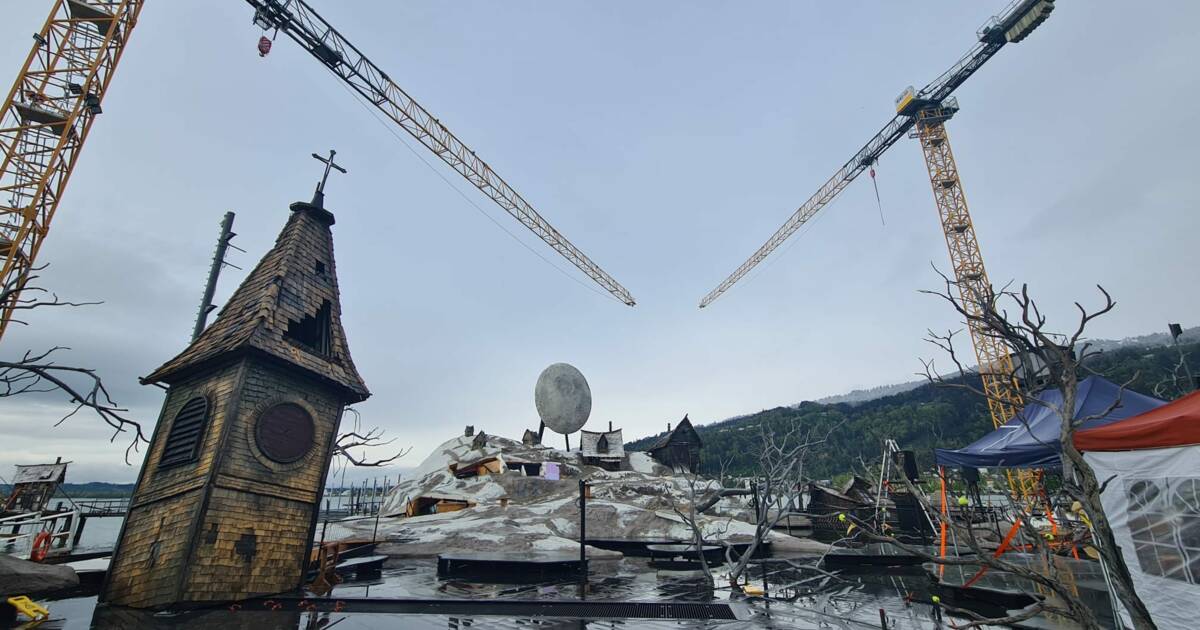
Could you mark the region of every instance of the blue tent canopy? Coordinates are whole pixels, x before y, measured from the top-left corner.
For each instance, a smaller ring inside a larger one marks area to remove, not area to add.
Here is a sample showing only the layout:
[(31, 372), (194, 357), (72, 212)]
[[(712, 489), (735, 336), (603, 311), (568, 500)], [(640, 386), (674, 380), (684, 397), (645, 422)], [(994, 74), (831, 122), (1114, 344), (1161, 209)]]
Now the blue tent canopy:
[[(939, 466), (986, 468), (1057, 468), (1061, 466), (1059, 440), (1061, 433), (1061, 419), (1056, 411), (1063, 403), (1062, 392), (1056, 388), (1039, 393), (1036, 398), (1046, 404), (1032, 402), (996, 430), (966, 447), (957, 450), (935, 449), (935, 457)], [(1074, 416), (1076, 420), (1104, 413), (1119, 397), (1120, 405), (1102, 418), (1094, 418), (1083, 423), (1082, 428), (1097, 427), (1140, 414), (1162, 405), (1164, 401), (1127, 390), (1122, 392), (1119, 386), (1098, 376), (1092, 376), (1078, 382)]]

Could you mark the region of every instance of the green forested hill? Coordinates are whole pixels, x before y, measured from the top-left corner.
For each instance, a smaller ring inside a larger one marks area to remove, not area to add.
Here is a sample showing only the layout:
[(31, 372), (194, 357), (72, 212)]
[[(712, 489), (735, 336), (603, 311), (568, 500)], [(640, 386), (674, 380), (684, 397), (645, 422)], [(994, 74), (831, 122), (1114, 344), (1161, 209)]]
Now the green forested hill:
[[(753, 475), (761, 425), (767, 423), (780, 433), (794, 422), (819, 434), (842, 422), (824, 446), (810, 454), (806, 462), (810, 478), (830, 478), (860, 468), (859, 459), (870, 462), (879, 458), (884, 438), (894, 438), (903, 448), (914, 450), (922, 467), (931, 463), (934, 446), (956, 448), (968, 444), (992, 429), (992, 424), (983, 399), (965, 390), (941, 388), (926, 384), (909, 391), (855, 404), (823, 404), (807, 402), (794, 406), (769, 409), (750, 415), (696, 427), (704, 443), (702, 467), (709, 473), (715, 472), (719, 461), (732, 457), (731, 475)], [(1156, 384), (1168, 380), (1178, 360), (1178, 351), (1173, 347), (1123, 348), (1108, 351), (1093, 358), (1088, 366), (1119, 384), (1137, 375), (1129, 388), (1153, 396)], [(657, 436), (650, 436), (625, 445), (628, 451), (646, 448)], [(1167, 387), (1161, 397), (1174, 398), (1184, 393), (1173, 387)], [(1183, 346), (1190, 359), (1200, 348), (1200, 343)]]

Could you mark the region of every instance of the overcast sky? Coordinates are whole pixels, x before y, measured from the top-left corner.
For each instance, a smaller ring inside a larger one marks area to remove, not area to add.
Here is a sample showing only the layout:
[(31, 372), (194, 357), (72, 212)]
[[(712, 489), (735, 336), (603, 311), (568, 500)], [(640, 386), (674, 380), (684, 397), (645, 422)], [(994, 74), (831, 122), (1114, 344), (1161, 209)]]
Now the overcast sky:
[[(272, 244), (292, 201), (309, 199), (320, 167), (308, 154), (334, 148), (350, 173), (329, 183), (344, 321), (355, 362), (374, 395), (357, 409), (414, 449), (407, 466), (467, 424), (513, 438), (537, 423), (532, 388), (541, 369), (560, 360), (579, 366), (594, 391), (592, 429), (612, 421), (630, 439), (658, 431), (685, 413), (701, 423), (864, 387), (908, 380), (932, 350), (921, 340), (926, 329), (957, 327), (953, 312), (917, 290), (938, 287), (930, 262), (946, 269), (948, 260), (918, 145), (903, 139), (876, 167), (886, 226), (881, 225), (870, 180), (863, 177), (751, 277), (703, 312), (696, 303), (755, 249), (892, 115), (892, 99), (908, 84), (927, 84), (972, 45), (976, 28), (1004, 2), (766, 2), (312, 2), (316, 9), (490, 164), (563, 233), (633, 293), (640, 305), (628, 309), (567, 278), (488, 221), (437, 173), (553, 263), (582, 277), (444, 165), (425, 166), (311, 57), (283, 37), (263, 60), (245, 3), (191, 0), (147, 3), (41, 253), (46, 286), (73, 300), (105, 300), (87, 309), (38, 312), (6, 334), (0, 354), (65, 344), (61, 361), (97, 367), (119, 401), (149, 427), (156, 419), (163, 392), (135, 381), (181, 350), (188, 340), (222, 213), (236, 211), (234, 263), (248, 270)], [(1197, 322), (1197, 184), (1200, 4), (1181, 0), (1138, 4), (1061, 0), (1049, 21), (1023, 43), (1007, 47), (956, 93), (963, 110), (948, 126), (992, 280), (1028, 282), (1055, 319), (1065, 323), (1075, 299), (1096, 302), (1096, 282), (1112, 291), (1119, 308), (1093, 326), (1093, 337), (1118, 338)], [(9, 477), (12, 464), (74, 459), (73, 480), (132, 481), (136, 473), (94, 418), (83, 415), (49, 428), (66, 409), (61, 398), (29, 397), (0, 401), (0, 476)], [(51, 2), (6, 0), (0, 28), (0, 76), (10, 81), (23, 61)], [(220, 280), (219, 304), (246, 273), (229, 268)]]

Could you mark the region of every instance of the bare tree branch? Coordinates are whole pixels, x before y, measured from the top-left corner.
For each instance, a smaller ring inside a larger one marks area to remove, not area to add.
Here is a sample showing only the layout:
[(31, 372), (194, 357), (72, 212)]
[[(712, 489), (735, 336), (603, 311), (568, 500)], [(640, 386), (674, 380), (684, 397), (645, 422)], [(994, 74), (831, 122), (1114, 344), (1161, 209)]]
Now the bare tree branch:
[[(968, 329), (985, 339), (999, 343), (1027, 370), (1033, 365), (1042, 370), (1036, 376), (1061, 393), (1061, 402), (1051, 402), (1026, 387), (1019, 389), (1016, 402), (1010, 398), (1015, 387), (1000, 392), (977, 386), (955, 350), (954, 330), (941, 335), (930, 330), (928, 341), (948, 357), (958, 375), (953, 381), (938, 371), (932, 360), (923, 360), (924, 376), (935, 385), (967, 390), (1004, 409), (1018, 403), (1025, 407), (1040, 406), (1054, 412), (1061, 421), (1058, 443), (1046, 443), (1062, 453), (1064, 492), (1080, 504), (1091, 520), (1101, 558), (1110, 569), (1115, 590), (1139, 630), (1155, 627), (1132, 582), (1132, 578), (1117, 545), (1099, 497), (1103, 487), (1073, 442), (1073, 434), (1084, 423), (1108, 416), (1121, 406), (1122, 396), (1136, 375), (1121, 385), (1115, 400), (1098, 412), (1080, 416), (1076, 413), (1077, 389), (1081, 373), (1093, 372), (1082, 364), (1095, 354), (1083, 336), (1090, 323), (1114, 310), (1116, 303), (1104, 287), (1098, 287), (1103, 303), (1092, 310), (1077, 301), (1074, 305), (1079, 317), (1067, 335), (1048, 330), (1048, 320), (1024, 284), (1017, 292), (1006, 286), (997, 291), (990, 287), (980, 290), (971, 285), (965, 286), (937, 271), (944, 284), (943, 291), (923, 291), (947, 301), (966, 322)], [(1026, 539), (1034, 541), (1039, 555), (1047, 559), (1045, 575), (984, 554), (978, 555), (987, 565), (1030, 579), (1050, 589), (1063, 598), (1072, 617), (1087, 627), (1095, 627), (1094, 615), (1072, 593), (1064, 593), (1058, 582), (1049, 550), (1028, 518), (1017, 518)], [(1008, 374), (997, 373), (998, 365), (979, 366), (981, 374), (1015, 384), (1030, 373), (1019, 374), (1016, 360)], [(973, 528), (967, 527), (957, 536), (978, 553)], [(865, 533), (874, 539), (891, 544), (899, 543), (873, 532)], [(1014, 414), (1028, 430), (1025, 413)], [(1011, 315), (1001, 303), (1015, 307)], [(961, 527), (954, 523), (946, 523), (951, 528)], [(921, 497), (922, 504), (928, 509), (928, 503)], [(941, 521), (947, 521), (936, 511)]]
[[(361, 428), (361, 414), (352, 407), (347, 407), (345, 411), (350, 413), (354, 417), (353, 428), (349, 431), (339, 434), (333, 448), (334, 455), (342, 458), (351, 465), (358, 467), (383, 467), (406, 455), (411, 451), (411, 447), (406, 448), (395, 451), (388, 457), (373, 459), (367, 458), (367, 449), (372, 449), (387, 446), (395, 442), (396, 438), (384, 439), (385, 431), (379, 427), (372, 427), (364, 432)], [(361, 449), (362, 455), (356, 456), (352, 453), (352, 449)]]

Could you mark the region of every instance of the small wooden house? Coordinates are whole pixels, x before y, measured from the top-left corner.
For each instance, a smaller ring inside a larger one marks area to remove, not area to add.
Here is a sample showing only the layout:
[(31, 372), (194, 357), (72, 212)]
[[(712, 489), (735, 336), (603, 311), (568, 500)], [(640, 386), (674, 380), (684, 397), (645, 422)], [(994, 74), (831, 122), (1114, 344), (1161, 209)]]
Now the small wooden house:
[(697, 471), (700, 463), (700, 452), (703, 447), (703, 443), (686, 415), (672, 430), (668, 424), (668, 432), (651, 445), (647, 450), (651, 457), (661, 464), (677, 471), (682, 470)]
[(580, 449), (584, 464), (595, 466), (608, 470), (620, 470), (625, 460), (625, 454), (621, 429), (611, 429), (606, 432), (593, 432), (584, 430), (580, 430)]
[(456, 478), (463, 479), (480, 476), (485, 476), (491, 474), (500, 474), (504, 472), (505, 466), (503, 462), (496, 456), (489, 456), (467, 462), (454, 462), (449, 464), (449, 470)]
[(61, 458), (57, 462), (50, 464), (28, 465), (16, 465), (16, 473), (12, 481), (12, 491), (4, 502), (3, 512), (39, 512), (44, 510), (62, 482), (64, 482), (68, 462), (61, 462)]
[(436, 493), (430, 493), (412, 498), (406, 505), (405, 515), (409, 517), (452, 512), (466, 509), (476, 504), (464, 496)]

